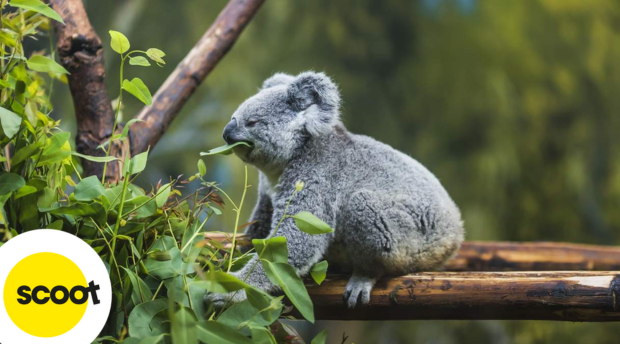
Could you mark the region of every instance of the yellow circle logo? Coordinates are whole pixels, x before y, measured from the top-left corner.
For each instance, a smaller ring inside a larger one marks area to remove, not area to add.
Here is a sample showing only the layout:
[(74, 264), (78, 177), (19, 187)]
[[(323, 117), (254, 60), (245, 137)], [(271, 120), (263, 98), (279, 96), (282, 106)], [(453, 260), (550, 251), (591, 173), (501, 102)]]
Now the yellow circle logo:
[(62, 255), (55, 253), (43, 252), (30, 255), (24, 258), (13, 267), (7, 277), (4, 288), (3, 299), (7, 312), (12, 322), (24, 332), (37, 337), (55, 337), (63, 334), (74, 328), (81, 320), (87, 309), (89, 294), (89, 285), (84, 275), (80, 269), (74, 262)]

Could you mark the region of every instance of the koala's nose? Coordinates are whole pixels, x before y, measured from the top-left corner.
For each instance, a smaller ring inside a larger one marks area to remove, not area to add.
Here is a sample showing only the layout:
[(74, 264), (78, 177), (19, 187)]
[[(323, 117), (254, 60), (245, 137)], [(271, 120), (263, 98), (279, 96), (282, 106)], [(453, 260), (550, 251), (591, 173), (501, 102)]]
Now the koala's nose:
[(236, 118), (233, 118), (225, 127), (223, 133), (223, 139), (225, 140), (227, 144), (231, 144), (235, 142), (235, 141), (232, 137), (231, 133), (237, 128), (237, 122)]

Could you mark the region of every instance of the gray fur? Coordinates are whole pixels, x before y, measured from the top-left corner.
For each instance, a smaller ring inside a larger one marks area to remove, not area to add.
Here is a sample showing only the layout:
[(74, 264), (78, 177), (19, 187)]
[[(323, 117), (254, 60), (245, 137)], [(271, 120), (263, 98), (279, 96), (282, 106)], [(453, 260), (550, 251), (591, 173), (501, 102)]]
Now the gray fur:
[[(263, 238), (269, 235), (286, 237), (289, 248), (289, 263), (296, 268), (300, 276), (306, 275), (315, 263), (327, 258), (329, 263), (350, 269), (352, 274), (344, 296), (348, 307), (355, 307), (357, 302), (368, 303), (374, 282), (384, 276), (408, 274), (415, 271), (436, 269), (451, 258), (463, 240), (464, 232), (460, 211), (435, 176), (414, 159), (372, 138), (347, 132), (339, 118), (340, 95), (337, 86), (324, 73), (304, 72), (295, 77), (280, 73), (266, 80), (261, 90), (243, 103), (233, 115), (239, 125), (230, 133), (229, 141), (251, 141), (255, 147), (238, 146), (233, 150), (244, 162), (252, 164), (260, 170), (259, 199), (251, 219), (258, 222), (249, 227), (247, 233), (253, 238)], [(300, 231), (292, 218), (285, 219), (276, 233), (270, 233), (282, 216), (287, 202), (298, 180), (305, 183), (304, 190), (292, 199), (288, 214), (307, 210), (329, 224), (336, 231), (327, 235), (310, 235)], [(243, 279), (249, 272), (248, 283), (268, 292), (280, 290), (270, 282), (260, 264), (249, 273), (257, 256), (235, 275)], [(206, 299), (220, 307), (229, 295), (209, 294)], [(238, 293), (233, 301), (245, 300), (245, 293)]]

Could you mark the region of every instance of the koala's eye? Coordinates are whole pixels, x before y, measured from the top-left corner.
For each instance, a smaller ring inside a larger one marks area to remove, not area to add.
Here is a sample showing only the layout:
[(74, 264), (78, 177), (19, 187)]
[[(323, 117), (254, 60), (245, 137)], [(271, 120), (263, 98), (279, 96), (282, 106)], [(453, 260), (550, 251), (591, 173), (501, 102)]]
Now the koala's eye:
[(254, 118), (250, 119), (249, 118), (246, 122), (246, 126), (249, 127), (254, 127), (258, 122), (259, 124), (259, 120)]

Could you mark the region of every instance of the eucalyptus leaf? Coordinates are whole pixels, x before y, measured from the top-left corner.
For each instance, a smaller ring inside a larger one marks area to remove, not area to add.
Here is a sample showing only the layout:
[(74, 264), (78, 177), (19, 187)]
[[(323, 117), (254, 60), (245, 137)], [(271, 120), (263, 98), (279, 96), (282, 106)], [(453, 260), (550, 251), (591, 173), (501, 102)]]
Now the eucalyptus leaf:
[(2, 171), (0, 171), (0, 195), (4, 195), (16, 191), (21, 188), (25, 185), (25, 181), (20, 175), (13, 173)]
[(39, 0), (12, 0), (9, 2), (9, 6), (16, 7), (40, 13), (44, 15), (61, 23), (65, 24), (63, 20), (59, 14), (53, 9), (41, 1)]
[(89, 176), (89, 177), (82, 179), (77, 185), (75, 189), (74, 196), (77, 201), (91, 201), (100, 196), (105, 194), (105, 190), (103, 186), (97, 176)]
[(155, 199), (156, 201), (157, 207), (161, 208), (167, 201), (170, 195), (171, 191), (171, 185), (172, 184), (168, 183), (166, 184), (161, 186), (157, 192), (157, 195)]
[(165, 65), (165, 60), (164, 62), (163, 58), (166, 54), (162, 51), (160, 49), (154, 48), (149, 48), (146, 52), (147, 56), (154, 61), (159, 65)]
[(176, 344), (198, 344), (197, 322), (195, 317), (191, 310), (181, 307), (175, 314), (172, 320), (172, 324), (171, 331), (172, 342)]
[(148, 151), (139, 154), (135, 156), (130, 159), (129, 163), (126, 164), (125, 169), (125, 174), (133, 175), (141, 172), (145, 169), (148, 157)]
[(44, 213), (45, 212), (56, 215), (70, 215), (74, 217), (91, 218), (101, 225), (106, 222), (106, 211), (100, 203), (93, 202), (89, 204), (83, 203), (74, 203), (70, 205), (57, 208), (48, 209), (44, 209)]
[(77, 156), (86, 160), (94, 162), (98, 162), (102, 163), (115, 161), (119, 159), (118, 158), (113, 156), (91, 156), (82, 154), (75, 152), (71, 152), (72, 155)]
[(309, 212), (303, 211), (291, 216), (294, 219), (297, 226), (300, 230), (306, 233), (314, 235), (330, 233), (334, 231), (329, 225), (318, 218)]
[(325, 329), (318, 334), (312, 339), (311, 344), (324, 344), (326, 343), (327, 335), (327, 329)]
[(111, 48), (116, 52), (120, 54), (122, 54), (128, 51), (130, 47), (130, 43), (126, 36), (119, 32), (118, 31), (110, 30), (109, 33), (111, 37)]
[(206, 175), (207, 169), (205, 164), (203, 160), (201, 159), (199, 159), (197, 163), (197, 166), (200, 176), (203, 177)]
[(16, 191), (14, 195), (14, 199), (16, 200), (27, 195), (35, 193), (38, 191), (35, 187), (27, 185), (24, 185)]
[(322, 261), (320, 262), (315, 264), (312, 268), (310, 272), (311, 276), (315, 282), (319, 285), (321, 285), (324, 280), (325, 280), (328, 266), (328, 262), (326, 261)]
[(132, 65), (139, 66), (143, 66), (147, 67), (151, 65), (149, 61), (144, 57), (142, 56), (136, 56), (134, 57), (130, 56), (129, 59), (129, 64)]
[(218, 293), (223, 294), (236, 291), (242, 289), (251, 287), (241, 280), (231, 274), (221, 271), (216, 271), (211, 267), (206, 274), (206, 279), (193, 282), (194, 285), (199, 286), (208, 291), (214, 293)]
[(150, 92), (148, 88), (141, 79), (135, 78), (130, 81), (127, 79), (123, 80), (122, 88), (134, 96), (146, 105), (152, 105), (152, 97)]
[(267, 260), (271, 262), (279, 262), (288, 263), (288, 254), (287, 243), (286, 238), (282, 236), (265, 239), (253, 239), (252, 242), (256, 252), (261, 259)]
[(40, 72), (66, 74), (70, 74), (65, 68), (53, 60), (45, 56), (39, 55), (34, 55), (27, 61), (27, 65), (29, 69)]
[(255, 344), (277, 344), (277, 342), (275, 338), (269, 329), (264, 327), (252, 327), (251, 330), (252, 342)]
[(299, 311), (304, 318), (314, 324), (314, 310), (313, 305), (303, 282), (293, 267), (288, 264), (278, 262), (274, 263), (266, 260), (260, 260), (266, 273), (271, 282), (280, 286), (288, 298)]
[(134, 308), (129, 316), (128, 321), (129, 333), (131, 337), (142, 338), (160, 334), (160, 332), (157, 328), (153, 329), (149, 326), (151, 321), (159, 312), (168, 308), (168, 299), (156, 299), (156, 300), (147, 302), (139, 305)]
[(227, 326), (218, 322), (212, 321), (203, 321), (198, 326), (198, 337), (201, 341), (206, 343), (229, 344), (252, 344), (252, 341), (247, 337)]
[(11, 159), (11, 164), (12, 166), (16, 166), (25, 160), (36, 154), (39, 150), (41, 146), (41, 142), (36, 142), (24, 147), (20, 148), (14, 155)]
[(243, 141), (239, 141), (232, 144), (222, 146), (209, 150), (205, 152), (201, 152), (200, 155), (203, 156), (215, 155), (219, 154), (224, 155), (228, 155), (232, 153), (232, 148), (233, 148), (240, 145), (244, 145), (248, 147), (252, 147), (252, 144)]
[(0, 107), (0, 123), (4, 132), (7, 137), (11, 138), (17, 134), (21, 125), (22, 121), (22, 117), (15, 113), (3, 107)]
[(132, 287), (132, 293), (131, 297), (135, 305), (139, 305), (146, 302), (150, 301), (152, 298), (152, 293), (148, 287), (142, 279), (133, 271), (124, 267), (121, 267), (126, 273), (130, 280)]

